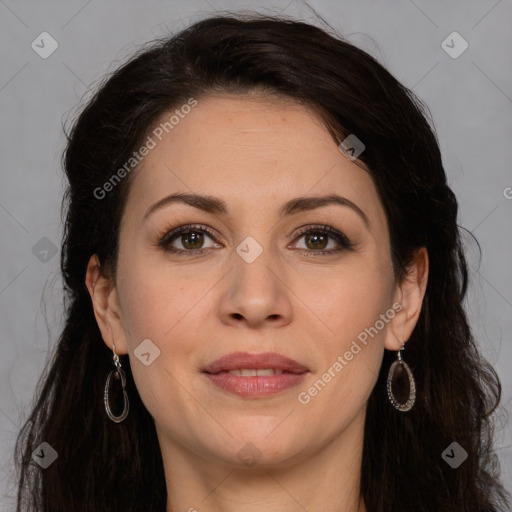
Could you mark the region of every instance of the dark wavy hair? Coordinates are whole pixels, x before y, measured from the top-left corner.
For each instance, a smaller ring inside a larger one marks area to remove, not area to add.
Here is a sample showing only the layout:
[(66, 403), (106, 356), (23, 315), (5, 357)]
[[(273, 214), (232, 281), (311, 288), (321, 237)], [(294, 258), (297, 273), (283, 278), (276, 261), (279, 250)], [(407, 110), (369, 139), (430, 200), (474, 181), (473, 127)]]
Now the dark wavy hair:
[[(162, 458), (153, 419), (142, 402), (133, 381), (128, 355), (120, 357), (127, 376), (131, 412), (124, 422), (114, 425), (107, 417), (102, 399), (106, 373), (112, 368), (112, 354), (102, 340), (85, 282), (89, 258), (97, 253), (104, 273), (115, 276), (120, 222), (129, 188), (137, 168), (100, 201), (93, 194), (139, 149), (161, 115), (194, 98), (223, 93), (244, 94), (256, 92), (292, 100), (314, 110), (337, 144), (353, 133), (367, 146), (359, 158), (374, 180), (388, 219), (393, 267), (397, 280), (404, 279), (415, 248), (426, 247), (429, 255), (429, 277), (420, 317), (407, 346), (407, 361), (416, 379), (417, 399), (414, 408), (406, 414), (396, 411), (386, 396), (386, 375), (397, 354), (386, 350), (377, 382), (367, 403), (360, 491), (368, 512), (497, 512), (509, 507), (509, 496), (498, 480), (496, 458), (492, 450), (493, 436), (492, 415), (500, 402), (501, 384), (495, 371), (479, 353), (462, 304), (467, 290), (468, 276), (461, 231), (457, 223), (458, 203), (447, 183), (438, 142), (427, 107), (372, 57), (331, 30), (282, 16), (269, 16), (238, 12), (206, 18), (172, 36), (150, 42), (103, 80), (66, 133), (67, 143), (62, 160), (69, 184), (62, 203), (62, 217), (66, 211), (61, 258), (66, 314), (65, 326), (39, 384), (33, 408), (17, 438), (15, 456), (18, 482), (17, 511), (58, 512), (90, 511), (101, 512), (165, 511), (167, 496)], [(42, 442), (47, 442), (58, 452), (58, 460), (44, 470), (31, 460), (32, 451)], [(454, 470), (440, 456), (454, 440), (468, 452), (468, 459)]]

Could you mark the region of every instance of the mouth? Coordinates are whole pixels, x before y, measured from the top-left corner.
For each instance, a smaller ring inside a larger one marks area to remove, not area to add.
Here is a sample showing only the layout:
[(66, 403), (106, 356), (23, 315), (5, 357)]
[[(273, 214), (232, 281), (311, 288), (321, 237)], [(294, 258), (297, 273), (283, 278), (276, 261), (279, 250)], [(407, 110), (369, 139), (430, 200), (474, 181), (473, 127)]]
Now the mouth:
[(293, 359), (274, 353), (252, 354), (244, 352), (234, 352), (215, 361), (202, 370), (205, 376), (217, 387), (229, 393), (248, 398), (266, 397), (288, 389), (300, 384), (310, 370)]
[(204, 368), (203, 372), (210, 374), (218, 374), (222, 372), (245, 372), (245, 373), (238, 373), (239, 376), (256, 376), (247, 372), (250, 370), (260, 372), (267, 372), (260, 376), (266, 376), (271, 375), (270, 370), (275, 374), (288, 373), (299, 374), (309, 372), (308, 368), (302, 365), (293, 359), (274, 352), (269, 352), (257, 354), (253, 354), (246, 352), (233, 352), (216, 360)]
[(244, 377), (256, 377), (254, 376), (262, 377), (266, 377), (274, 375), (280, 375), (285, 373), (290, 374), (295, 373), (288, 371), (284, 370), (275, 368), (258, 368), (254, 369), (248, 368), (240, 368), (242, 369), (225, 370), (215, 373), (216, 375), (230, 373), (228, 374)]

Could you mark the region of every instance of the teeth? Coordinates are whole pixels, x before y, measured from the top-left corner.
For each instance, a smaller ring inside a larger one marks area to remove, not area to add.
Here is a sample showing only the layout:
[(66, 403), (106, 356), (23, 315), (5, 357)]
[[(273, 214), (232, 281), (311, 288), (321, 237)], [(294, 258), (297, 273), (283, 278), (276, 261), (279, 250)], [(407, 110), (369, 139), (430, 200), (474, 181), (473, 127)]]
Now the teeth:
[(228, 371), (228, 373), (235, 375), (244, 377), (263, 376), (269, 376), (282, 374), (284, 370), (278, 369), (239, 369)]

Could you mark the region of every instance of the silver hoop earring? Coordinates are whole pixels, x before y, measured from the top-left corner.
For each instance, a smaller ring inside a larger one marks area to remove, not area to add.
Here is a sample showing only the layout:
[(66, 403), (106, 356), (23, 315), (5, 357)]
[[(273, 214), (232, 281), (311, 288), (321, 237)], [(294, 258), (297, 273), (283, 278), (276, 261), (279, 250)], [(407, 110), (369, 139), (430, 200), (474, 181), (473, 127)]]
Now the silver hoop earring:
[[(387, 381), (387, 389), (388, 397), (392, 405), (398, 410), (404, 412), (409, 411), (414, 405), (416, 397), (416, 388), (413, 375), (408, 365), (402, 360), (401, 351), (404, 350), (404, 343), (398, 352), (398, 356), (397, 360), (393, 362), (389, 369)], [(407, 374), (409, 383), (409, 397), (405, 403), (401, 403), (397, 401), (393, 394), (392, 388), (393, 378), (398, 366), (401, 366)]]
[[(129, 403), (127, 394), (125, 389), (126, 381), (125, 373), (121, 366), (118, 355), (115, 352), (115, 345), (113, 345), (113, 350), (114, 354), (113, 359), (115, 368), (109, 371), (106, 380), (104, 394), (104, 402), (107, 415), (113, 422), (118, 423), (122, 422), (127, 417), (129, 410)], [(121, 381), (123, 392), (124, 407), (122, 412), (119, 416), (115, 416), (112, 412), (109, 402), (109, 397), (110, 381), (114, 372), (117, 372), (117, 379)]]

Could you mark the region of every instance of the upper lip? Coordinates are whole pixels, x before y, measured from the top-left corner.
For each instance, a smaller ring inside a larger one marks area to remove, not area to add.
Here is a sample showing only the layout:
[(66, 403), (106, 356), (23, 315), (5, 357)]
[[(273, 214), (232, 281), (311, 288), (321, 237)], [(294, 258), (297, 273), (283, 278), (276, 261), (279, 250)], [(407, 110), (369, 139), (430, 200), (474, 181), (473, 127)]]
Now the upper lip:
[(292, 373), (303, 373), (310, 370), (292, 359), (276, 353), (270, 352), (256, 354), (252, 354), (247, 352), (233, 352), (216, 360), (203, 369), (204, 373), (215, 374), (220, 372), (241, 369), (278, 369)]

